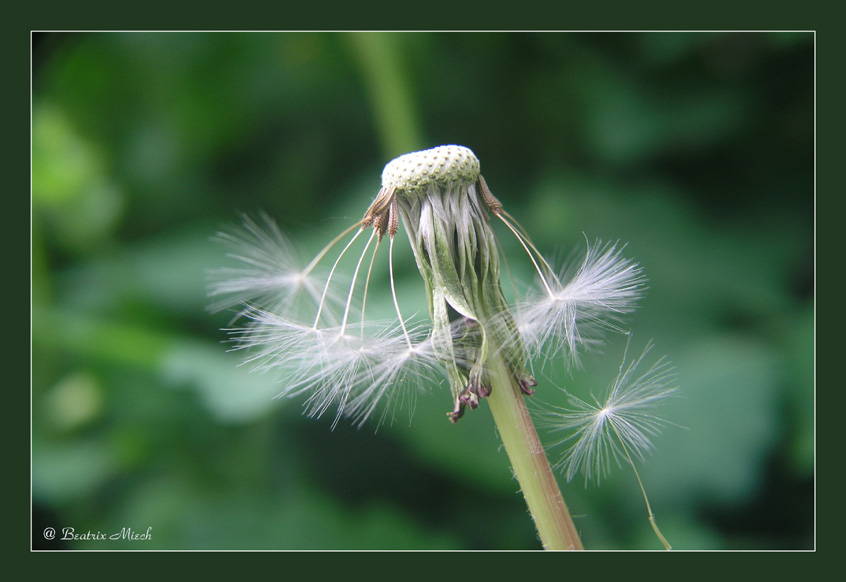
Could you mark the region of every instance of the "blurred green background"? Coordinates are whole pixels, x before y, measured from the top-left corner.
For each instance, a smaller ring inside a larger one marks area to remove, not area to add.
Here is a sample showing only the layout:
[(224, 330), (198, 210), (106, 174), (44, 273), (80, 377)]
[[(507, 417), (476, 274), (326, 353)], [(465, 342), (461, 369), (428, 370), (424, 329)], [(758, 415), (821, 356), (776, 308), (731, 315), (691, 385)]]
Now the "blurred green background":
[[(378, 428), (302, 418), (300, 401), (271, 399), (280, 389), (273, 378), (249, 373), (224, 343), (229, 314), (206, 312), (206, 271), (224, 264), (224, 249), (209, 239), (243, 212), (267, 211), (308, 257), (362, 214), (380, 186), (381, 169), (397, 154), (455, 142), (475, 150), (489, 186), (550, 257), (565, 257), (588, 238), (627, 242), (626, 255), (640, 261), (650, 282), (647, 296), (629, 322), (636, 351), (650, 339), (675, 364), (681, 394), (660, 411), (671, 423), (655, 441), (656, 451), (639, 468), (663, 532), (677, 549), (805, 549), (814, 547), (814, 43), (812, 33), (52, 33), (33, 36), (32, 179), (32, 491), (34, 548), (105, 549), (536, 549), (533, 527), (484, 405), (453, 427), (445, 418), (452, 401), (444, 385), (418, 397), (411, 423), (405, 414)], [(622, 467), (599, 485), (560, 481), (587, 548), (658, 549), (632, 470)], [(618, 335), (603, 353), (588, 356), (583, 369), (566, 372), (558, 361), (544, 367), (536, 399), (555, 404), (565, 402), (556, 384), (586, 398), (613, 381), (626, 340)], [(153, 528), (151, 541), (45, 541), (44, 527), (108, 533)], [(424, 311), (422, 286), (406, 244), (397, 256), (398, 289), (407, 307)], [(516, 279), (530, 280), (531, 266), (511, 236), (498, 231)], [(375, 306), (389, 288), (374, 283)]]

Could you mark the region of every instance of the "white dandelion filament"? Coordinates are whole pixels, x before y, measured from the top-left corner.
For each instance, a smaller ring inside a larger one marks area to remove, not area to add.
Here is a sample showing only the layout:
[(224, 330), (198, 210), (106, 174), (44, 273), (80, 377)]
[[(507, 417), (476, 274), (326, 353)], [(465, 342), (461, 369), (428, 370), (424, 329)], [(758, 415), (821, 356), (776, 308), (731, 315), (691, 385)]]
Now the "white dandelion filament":
[(359, 271), (363, 260), (371, 243), (377, 232), (373, 231), (370, 236), (356, 264), (349, 291), (341, 328), (341, 334), (345, 330), (348, 319), (351, 304)]
[(632, 458), (622, 438), (614, 425), (610, 424), (621, 445), (628, 461), (632, 468), (645, 501), (649, 521), (654, 532), (667, 551), (672, 549), (670, 544), (660, 530), (650, 503), (643, 483)]
[(339, 242), (354, 230), (361, 227), (361, 222), (354, 224), (343, 231), (339, 234), (316, 255), (304, 270), (306, 274), (310, 273), (329, 251)]
[(313, 326), (316, 330), (324, 307), (327, 294), (334, 274), (339, 263), (349, 248), (363, 231), (361, 228), (346, 245), (336, 259), (329, 273), (314, 322)]
[[(543, 285), (550, 297), (554, 297), (554, 294), (544, 274), (535, 259), (534, 255), (527, 245), (531, 243), (524, 238), (511, 223), (511, 222), (501, 215), (497, 215), (500, 219), (511, 231), (515, 236), (526, 252), (534, 266)], [(532, 249), (537, 253), (536, 248), (532, 245)]]
[(413, 349), (411, 340), (399, 307), (396, 291), (393, 272), (393, 244), (394, 240), (392, 236), (389, 242), (389, 267), (390, 283), (393, 302), (395, 307), (399, 323), (402, 328), (403, 334), (408, 344), (409, 350)]
[(365, 316), (368, 291), (376, 255), (378, 251), (381, 241), (381, 239), (377, 238), (371, 258), (365, 282), (362, 300), (361, 319), (361, 332), (362, 338), (364, 338), (365, 328)]

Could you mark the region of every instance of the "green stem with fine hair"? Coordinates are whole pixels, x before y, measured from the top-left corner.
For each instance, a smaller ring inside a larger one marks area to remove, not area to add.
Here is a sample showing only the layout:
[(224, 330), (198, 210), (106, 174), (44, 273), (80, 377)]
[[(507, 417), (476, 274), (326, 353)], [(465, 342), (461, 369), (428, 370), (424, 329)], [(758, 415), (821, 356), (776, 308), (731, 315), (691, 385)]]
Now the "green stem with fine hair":
[(583, 546), (544, 451), (520, 390), (509, 374), (506, 367), (498, 356), (488, 358), (488, 371), (491, 382), (491, 394), (487, 399), (502, 441), (508, 455), (515, 476), (519, 483), (544, 548), (548, 550), (582, 550)]

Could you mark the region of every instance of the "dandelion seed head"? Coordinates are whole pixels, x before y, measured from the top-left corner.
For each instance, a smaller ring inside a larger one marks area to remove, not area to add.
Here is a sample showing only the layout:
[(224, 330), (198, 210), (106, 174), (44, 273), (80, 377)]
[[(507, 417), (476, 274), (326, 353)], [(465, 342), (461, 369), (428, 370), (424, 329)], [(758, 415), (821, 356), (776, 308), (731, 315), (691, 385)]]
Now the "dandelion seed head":
[[(523, 230), (493, 195), (481, 175), (479, 160), (470, 149), (453, 144), (402, 155), (384, 166), (382, 187), (360, 220), (339, 234), (305, 266), (300, 264), (290, 242), (265, 214), (256, 221), (245, 216), (240, 230), (219, 235), (239, 266), (218, 271), (210, 290), (216, 309), (237, 306), (244, 325), (231, 329), (233, 349), (245, 351), (245, 363), (262, 373), (279, 374), (282, 397), (305, 395), (306, 415), (320, 416), (333, 409), (336, 418), (351, 417), (359, 423), (375, 415), (380, 402), (385, 404), (379, 419), (391, 418), (400, 400), (448, 377), (455, 404), (450, 418), (459, 419), (466, 404), (472, 408), (491, 392), (489, 362), (496, 356), (527, 396), (537, 384), (528, 371), (530, 356), (564, 356), (573, 360), (580, 351), (601, 344), (603, 332), (616, 328), (623, 314), (630, 312), (643, 287), (639, 266), (623, 258), (616, 245), (589, 245), (583, 262), (576, 269), (554, 272)], [(500, 280), (500, 247), (490, 223), (493, 216), (501, 220), (518, 240), (538, 272), (540, 287), (512, 310), (502, 292)], [(419, 270), (425, 283), (431, 324), (419, 326), (404, 318), (393, 275), (393, 245), (401, 224), (405, 229)], [(374, 266), (384, 237), (389, 239), (388, 255), (391, 297), (397, 318), (392, 322), (369, 321), (367, 296), (378, 280)], [(625, 402), (603, 408), (599, 429), (620, 417)], [(316, 271), (322, 260), (323, 275)]]
[(384, 189), (396, 188), (403, 191), (411, 191), (435, 183), (463, 182), (472, 183), (478, 179), (480, 171), (480, 164), (478, 159), (470, 149), (456, 145), (446, 145), (403, 155), (388, 163), (382, 172), (382, 185)]

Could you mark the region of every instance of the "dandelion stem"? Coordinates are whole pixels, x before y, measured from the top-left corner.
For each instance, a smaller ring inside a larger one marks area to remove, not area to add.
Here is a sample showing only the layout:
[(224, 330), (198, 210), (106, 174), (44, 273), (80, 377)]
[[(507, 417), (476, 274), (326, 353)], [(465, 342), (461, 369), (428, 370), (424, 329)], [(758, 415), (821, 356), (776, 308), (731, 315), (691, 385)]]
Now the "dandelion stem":
[(487, 359), (489, 376), (491, 383), (491, 395), (487, 398), (501, 438), (533, 519), (544, 550), (582, 550), (583, 546), (544, 451), (519, 388), (508, 372), (504, 363), (499, 356), (493, 355)]
[(649, 502), (644, 486), (630, 454), (625, 444), (613, 422), (609, 423), (620, 442), (624, 452), (629, 462), (632, 467), (640, 488), (643, 495), (648, 513), (650, 523), (654, 532), (666, 550), (671, 551), (672, 547), (663, 535), (657, 525), (656, 519)]

